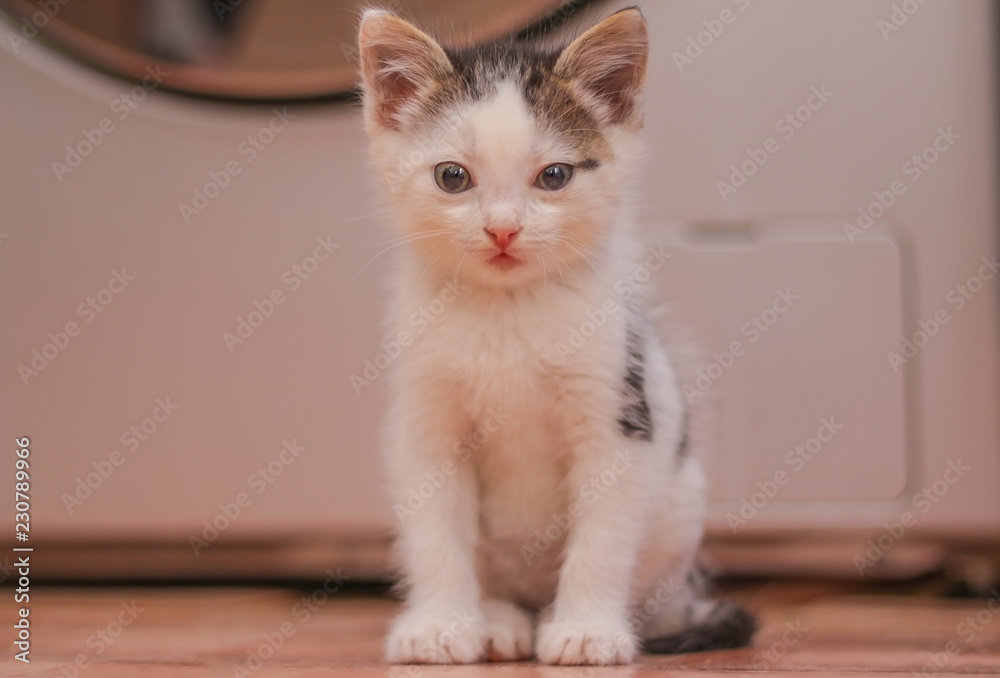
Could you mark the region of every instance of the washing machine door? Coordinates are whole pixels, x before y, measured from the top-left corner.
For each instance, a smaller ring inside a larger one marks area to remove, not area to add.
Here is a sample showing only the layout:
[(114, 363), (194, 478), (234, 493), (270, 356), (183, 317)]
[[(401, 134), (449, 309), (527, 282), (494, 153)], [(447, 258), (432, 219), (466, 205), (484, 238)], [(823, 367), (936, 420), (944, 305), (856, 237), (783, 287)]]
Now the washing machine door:
[[(351, 90), (356, 82), (357, 51), (355, 34), (361, 10), (374, 4), (365, 0), (91, 0), (85, 3), (51, 3), (44, 8), (29, 0), (0, 0), (0, 7), (22, 27), (26, 40), (38, 33), (63, 50), (104, 69), (139, 80), (146, 75), (148, 66), (158, 64), (172, 75), (164, 87), (196, 94), (232, 98), (261, 99), (322, 97)], [(476, 42), (559, 23), (583, 3), (579, 0), (506, 0), (499, 2), (456, 0), (423, 0), (419, 2), (391, 0), (377, 4), (408, 18), (452, 43)]]

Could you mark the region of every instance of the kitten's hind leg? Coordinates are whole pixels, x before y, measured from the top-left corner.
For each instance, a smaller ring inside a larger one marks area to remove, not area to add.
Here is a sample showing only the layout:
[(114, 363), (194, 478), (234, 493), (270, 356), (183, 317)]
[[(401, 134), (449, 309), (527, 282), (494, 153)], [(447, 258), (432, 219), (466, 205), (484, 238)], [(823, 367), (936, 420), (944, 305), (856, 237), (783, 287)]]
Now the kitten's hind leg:
[(532, 618), (530, 614), (512, 602), (496, 599), (488, 599), (482, 602), (482, 611), (485, 619), (486, 653), (489, 661), (515, 661), (530, 658), (533, 652), (533, 629)]

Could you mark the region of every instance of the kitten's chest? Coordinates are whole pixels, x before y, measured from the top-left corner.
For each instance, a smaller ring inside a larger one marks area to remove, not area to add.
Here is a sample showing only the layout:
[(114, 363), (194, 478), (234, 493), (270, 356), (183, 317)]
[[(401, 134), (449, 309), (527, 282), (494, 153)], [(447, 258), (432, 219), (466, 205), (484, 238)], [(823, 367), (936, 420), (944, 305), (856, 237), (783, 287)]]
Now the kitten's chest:
[(566, 471), (563, 451), (565, 439), (558, 412), (559, 373), (552, 356), (556, 323), (511, 314), (504, 316), (455, 318), (451, 326), (442, 324), (442, 336), (434, 340), (453, 349), (440, 355), (441, 372), (461, 395), (462, 404), (471, 418), (472, 438), (479, 443), (470, 447), (479, 482), (481, 527), (487, 541), (508, 539), (519, 540), (544, 524), (544, 519), (561, 506), (560, 485)]
[(458, 309), (445, 317), (423, 337), (415, 353), (428, 371), (454, 385), (462, 392), (464, 402), (473, 413), (486, 411), (490, 407), (537, 410), (551, 404), (555, 397), (560, 368), (559, 345), (563, 343), (569, 323), (557, 309), (547, 316), (535, 309), (514, 309), (488, 314), (479, 309)]

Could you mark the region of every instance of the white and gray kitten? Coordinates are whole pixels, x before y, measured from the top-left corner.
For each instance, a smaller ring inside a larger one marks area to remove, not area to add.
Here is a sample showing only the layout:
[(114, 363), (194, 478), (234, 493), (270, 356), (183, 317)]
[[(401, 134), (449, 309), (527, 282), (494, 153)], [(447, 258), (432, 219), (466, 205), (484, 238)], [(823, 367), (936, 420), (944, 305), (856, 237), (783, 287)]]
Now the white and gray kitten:
[(400, 523), (398, 545), (408, 599), (386, 642), (389, 662), (463, 663), (529, 658), (552, 664), (616, 664), (632, 662), (639, 650), (676, 653), (746, 644), (754, 630), (753, 618), (736, 606), (700, 600), (692, 580), (693, 559), (702, 536), (705, 479), (688, 441), (685, 405), (672, 364), (633, 300), (624, 304), (615, 286), (640, 265), (624, 196), (634, 178), (642, 119), (638, 101), (648, 57), (647, 25), (637, 8), (615, 13), (560, 50), (510, 41), (459, 50), (448, 50), (409, 23), (383, 10), (366, 11), (360, 29), (365, 121), (375, 164), (386, 179), (394, 219), (409, 243), (398, 273), (392, 335), (405, 348), (395, 365), (393, 401), (387, 420), (387, 469)]

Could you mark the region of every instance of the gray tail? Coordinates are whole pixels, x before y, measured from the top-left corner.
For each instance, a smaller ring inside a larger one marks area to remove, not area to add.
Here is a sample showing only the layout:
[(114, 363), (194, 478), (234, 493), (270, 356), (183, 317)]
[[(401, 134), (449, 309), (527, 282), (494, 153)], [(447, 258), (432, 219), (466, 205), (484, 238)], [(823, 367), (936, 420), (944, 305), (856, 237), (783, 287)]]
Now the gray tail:
[(674, 654), (732, 649), (749, 645), (757, 628), (757, 622), (752, 614), (740, 606), (729, 602), (719, 602), (703, 621), (675, 634), (650, 638), (643, 641), (643, 651), (652, 654)]

